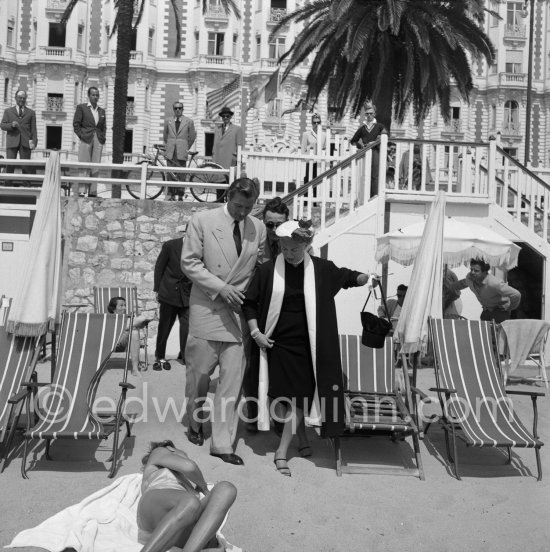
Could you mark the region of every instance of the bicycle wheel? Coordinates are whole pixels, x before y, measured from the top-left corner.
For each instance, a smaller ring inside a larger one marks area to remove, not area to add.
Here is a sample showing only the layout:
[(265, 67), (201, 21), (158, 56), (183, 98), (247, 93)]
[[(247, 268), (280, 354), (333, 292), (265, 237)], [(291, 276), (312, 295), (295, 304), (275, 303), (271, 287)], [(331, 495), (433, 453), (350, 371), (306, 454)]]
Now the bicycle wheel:
[[(147, 172), (147, 179), (148, 181), (152, 180), (160, 183), (156, 184), (148, 184), (146, 188), (146, 199), (155, 199), (161, 195), (165, 190), (165, 185), (162, 183), (166, 180), (166, 176), (164, 172), (152, 171)], [(129, 194), (134, 198), (141, 199), (141, 191), (139, 187), (126, 185), (126, 188)], [(141, 171), (129, 171), (127, 178), (137, 180), (141, 179)]]
[[(192, 195), (197, 201), (204, 202), (223, 202), (226, 194), (226, 189), (224, 188), (218, 189), (209, 187), (207, 188), (203, 188), (199, 186), (190, 187)], [(196, 173), (191, 176), (190, 181), (194, 183), (227, 183), (228, 179), (226, 175), (221, 176), (216, 174), (210, 174)], [(223, 169), (223, 167), (213, 162), (209, 162), (202, 164), (199, 168), (206, 168)]]

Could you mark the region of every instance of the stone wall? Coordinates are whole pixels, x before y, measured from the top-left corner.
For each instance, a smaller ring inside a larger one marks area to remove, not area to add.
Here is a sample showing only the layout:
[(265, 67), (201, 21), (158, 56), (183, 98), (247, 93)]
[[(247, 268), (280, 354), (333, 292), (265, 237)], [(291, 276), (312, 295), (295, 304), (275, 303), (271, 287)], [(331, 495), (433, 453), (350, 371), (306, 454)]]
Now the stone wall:
[(140, 200), (63, 197), (64, 277), (64, 304), (82, 304), (81, 310), (93, 312), (93, 286), (118, 286), (125, 285), (137, 287), (140, 312), (155, 315), (155, 321), (150, 324), (149, 339), (150, 352), (154, 351), (158, 314), (158, 305), (153, 294), (153, 275), (155, 263), (163, 242), (182, 235), (192, 214), (199, 210), (217, 208), (217, 204), (205, 204)]

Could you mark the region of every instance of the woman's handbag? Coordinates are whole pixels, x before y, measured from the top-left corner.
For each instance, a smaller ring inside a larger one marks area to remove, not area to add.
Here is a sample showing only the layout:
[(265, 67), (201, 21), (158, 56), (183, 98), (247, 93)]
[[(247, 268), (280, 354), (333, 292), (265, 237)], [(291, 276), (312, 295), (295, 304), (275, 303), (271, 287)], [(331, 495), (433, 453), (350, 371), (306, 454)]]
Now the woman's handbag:
[[(360, 314), (363, 329), (362, 336), (362, 345), (372, 348), (383, 348), (386, 336), (389, 334), (392, 329), (392, 324), (388, 317), (388, 319), (379, 317), (372, 313), (363, 311), (364, 310), (373, 291), (371, 290)], [(388, 310), (385, 295), (383, 290), (380, 286), (382, 300), (386, 314), (388, 314)]]

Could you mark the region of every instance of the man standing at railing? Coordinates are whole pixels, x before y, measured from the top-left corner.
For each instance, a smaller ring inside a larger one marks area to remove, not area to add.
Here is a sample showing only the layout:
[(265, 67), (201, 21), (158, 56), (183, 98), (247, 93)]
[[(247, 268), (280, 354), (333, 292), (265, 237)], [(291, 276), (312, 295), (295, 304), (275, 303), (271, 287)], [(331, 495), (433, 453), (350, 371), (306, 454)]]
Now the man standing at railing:
[[(377, 122), (375, 117), (376, 111), (374, 104), (367, 104), (365, 109), (366, 121), (362, 123), (350, 141), (351, 145), (355, 145), (359, 149), (365, 148), (370, 144), (378, 139), (381, 134), (387, 134), (387, 131), (383, 125)], [(372, 149), (371, 178), (371, 186), (370, 197), (378, 194), (378, 178), (379, 156), (379, 147), (377, 146)]]
[[(6, 159), (16, 159), (19, 152), (19, 159), (31, 159), (31, 150), (35, 149), (37, 142), (36, 115), (34, 111), (26, 106), (27, 94), (22, 90), (18, 90), (15, 95), (16, 105), (5, 110), (0, 125), (1, 129), (7, 133), (6, 138)], [(22, 169), (24, 174), (34, 174), (34, 169), (24, 166)], [(7, 165), (6, 173), (13, 173), (14, 169), (13, 165)]]
[[(226, 169), (237, 165), (237, 160), (238, 146), (243, 147), (244, 143), (244, 135), (241, 127), (232, 123), (231, 119), (235, 113), (227, 106), (222, 108), (219, 114), (222, 119), (222, 125), (216, 127), (214, 134), (213, 151), (213, 162), (218, 164)], [(218, 200), (222, 197), (225, 190), (221, 189), (217, 191)]]
[[(183, 103), (177, 100), (173, 105), (174, 117), (166, 120), (164, 125), (163, 140), (165, 147), (165, 157), (175, 165), (185, 167), (187, 162), (188, 152), (196, 138), (196, 132), (193, 121), (189, 118), (183, 115)], [(177, 194), (177, 200), (182, 201), (184, 188), (168, 188), (168, 200), (174, 201)]]
[[(93, 86), (88, 89), (88, 102), (77, 105), (73, 121), (73, 128), (80, 141), (78, 156), (78, 162), (97, 163), (101, 162), (102, 149), (106, 139), (106, 117), (105, 110), (97, 105), (100, 95), (98, 88)], [(87, 184), (77, 186), (78, 193), (83, 195), (87, 191), (88, 197), (96, 197), (97, 193), (97, 184)], [(90, 170), (90, 176), (97, 177), (98, 173), (97, 169)]]
[[(302, 136), (301, 145), (302, 153), (306, 155), (312, 154), (316, 156), (320, 155), (322, 150), (326, 149), (326, 137), (321, 127), (321, 116), (317, 113), (312, 116), (312, 128), (304, 132)], [(317, 162), (310, 163), (308, 160), (306, 163), (306, 171), (304, 181), (306, 184), (310, 179), (310, 164), (312, 168), (312, 179), (317, 178)]]

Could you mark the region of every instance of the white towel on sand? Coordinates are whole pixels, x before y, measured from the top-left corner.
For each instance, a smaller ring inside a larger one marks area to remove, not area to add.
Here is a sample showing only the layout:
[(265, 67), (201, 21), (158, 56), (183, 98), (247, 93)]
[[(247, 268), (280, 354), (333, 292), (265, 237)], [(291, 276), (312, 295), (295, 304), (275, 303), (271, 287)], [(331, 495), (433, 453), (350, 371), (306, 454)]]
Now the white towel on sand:
[[(37, 526), (20, 532), (6, 548), (25, 547), (36, 547), (45, 549), (51, 552), (61, 552), (67, 548), (73, 548), (78, 552), (139, 552), (142, 547), (137, 541), (137, 530), (136, 513), (141, 491), (142, 473), (136, 473), (117, 478), (112, 484), (92, 494), (79, 503), (69, 507), (49, 518)], [(234, 547), (218, 532), (217, 536), (220, 543), (230, 552), (242, 552), (240, 548)]]

